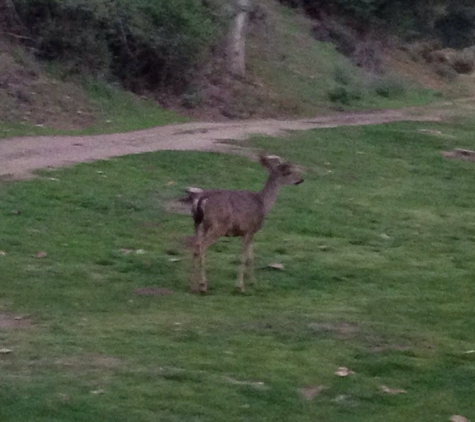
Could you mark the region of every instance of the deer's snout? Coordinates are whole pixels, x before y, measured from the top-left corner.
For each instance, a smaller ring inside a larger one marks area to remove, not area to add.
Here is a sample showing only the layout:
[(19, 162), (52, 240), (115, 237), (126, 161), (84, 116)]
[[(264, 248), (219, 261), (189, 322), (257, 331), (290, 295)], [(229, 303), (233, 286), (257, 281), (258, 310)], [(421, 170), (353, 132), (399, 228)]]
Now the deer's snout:
[(304, 182), (304, 180), (305, 179), (301, 178), (299, 180), (294, 183), (294, 185), (298, 185)]

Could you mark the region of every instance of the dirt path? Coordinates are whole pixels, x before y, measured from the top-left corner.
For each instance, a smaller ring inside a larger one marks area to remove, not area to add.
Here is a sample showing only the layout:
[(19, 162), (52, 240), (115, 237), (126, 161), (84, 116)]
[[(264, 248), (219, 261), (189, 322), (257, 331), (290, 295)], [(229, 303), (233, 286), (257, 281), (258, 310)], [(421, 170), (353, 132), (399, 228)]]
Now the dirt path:
[(378, 124), (399, 121), (439, 121), (442, 115), (433, 110), (429, 113), (423, 109), (412, 108), (401, 110), (390, 110), (350, 113), (342, 113), (308, 119), (290, 120), (235, 121), (223, 123), (207, 123), (197, 122), (159, 127), (134, 132), (91, 136), (52, 136), (13, 138), (0, 140), (0, 179), (19, 179), (31, 177), (34, 170), (45, 168), (54, 168), (124, 155), (163, 150), (192, 150), (232, 152), (237, 147), (221, 141), (244, 140), (255, 134), (261, 134), (275, 136), (283, 135), (287, 131), (304, 130), (342, 126)]

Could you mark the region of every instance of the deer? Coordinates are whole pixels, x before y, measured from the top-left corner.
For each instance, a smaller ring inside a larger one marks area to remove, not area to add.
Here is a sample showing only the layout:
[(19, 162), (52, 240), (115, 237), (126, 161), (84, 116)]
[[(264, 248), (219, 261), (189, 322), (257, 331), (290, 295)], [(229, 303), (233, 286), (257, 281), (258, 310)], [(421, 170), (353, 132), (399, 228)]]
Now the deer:
[(188, 193), (187, 202), (192, 204), (191, 209), (194, 225), (194, 234), (191, 244), (193, 252), (192, 271), (190, 279), (190, 292), (203, 294), (207, 293), (207, 282), (205, 264), (206, 249), (223, 237), (242, 237), (242, 251), (236, 286), (239, 292), (245, 292), (244, 280), (245, 272), (251, 284), (254, 276), (254, 262), (252, 242), (255, 234), (261, 229), (265, 218), (273, 206), (278, 196), (279, 188), (283, 185), (298, 185), (304, 181), (298, 168), (289, 162), (285, 162), (278, 156), (260, 154), (259, 163), (268, 171), (268, 177), (262, 189), (257, 192), (242, 190), (206, 190), (190, 186), (186, 191)]

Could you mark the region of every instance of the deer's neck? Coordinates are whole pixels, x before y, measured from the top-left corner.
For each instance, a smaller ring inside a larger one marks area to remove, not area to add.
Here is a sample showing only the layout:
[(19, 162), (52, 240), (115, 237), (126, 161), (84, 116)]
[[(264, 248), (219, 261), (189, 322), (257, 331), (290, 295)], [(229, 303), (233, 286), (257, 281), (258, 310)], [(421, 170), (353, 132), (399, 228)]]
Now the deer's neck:
[(264, 213), (267, 214), (273, 206), (277, 198), (278, 193), (279, 189), (279, 185), (276, 176), (270, 174), (263, 188), (259, 193), (263, 201), (264, 209)]

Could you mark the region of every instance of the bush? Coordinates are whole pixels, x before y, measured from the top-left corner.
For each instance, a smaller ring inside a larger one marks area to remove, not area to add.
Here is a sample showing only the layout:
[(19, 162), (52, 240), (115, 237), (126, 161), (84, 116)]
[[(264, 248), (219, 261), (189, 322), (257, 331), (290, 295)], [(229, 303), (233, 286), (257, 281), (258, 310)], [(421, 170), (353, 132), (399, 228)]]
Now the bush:
[(383, 46), (381, 42), (375, 39), (371, 39), (373, 40), (363, 41), (358, 43), (354, 52), (351, 58), (353, 63), (371, 73), (375, 74), (379, 74), (383, 72), (384, 63), (385, 59), (385, 54)]
[(357, 47), (358, 40), (358, 36), (356, 31), (344, 22), (340, 22), (336, 20), (330, 20), (324, 24), (328, 32), (329, 39), (335, 44), (337, 51), (344, 55), (348, 57), (352, 56), (355, 51)]
[(441, 43), (435, 40), (426, 40), (422, 41), (418, 41), (408, 44), (404, 46), (404, 50), (407, 51), (409, 56), (415, 61), (420, 61), (421, 59), (425, 61), (430, 61), (431, 54), (435, 51), (441, 49), (442, 47)]
[(94, 74), (106, 74), (120, 79), (126, 87), (137, 90), (169, 86), (179, 89), (184, 87), (190, 78), (191, 70), (198, 66), (211, 47), (224, 23), (220, 15), (218, 5), (213, 2), (200, 2), (192, 0), (118, 0), (114, 1), (96, 0), (14, 0), (15, 12), (23, 27), (28, 29), (27, 36), (34, 40), (32, 45), (42, 59), (61, 61), (71, 73), (81, 73), (85, 71)]
[(453, 67), (457, 73), (462, 74), (466, 74), (470, 73), (474, 70), (475, 66), (475, 51), (471, 48), (466, 48), (461, 51), (458, 51), (455, 55), (453, 59)]
[(388, 98), (398, 98), (403, 97), (406, 93), (406, 87), (405, 83), (401, 79), (394, 76), (387, 76), (379, 78), (373, 82), (372, 87), (377, 95), (381, 97)]
[(339, 104), (347, 106), (363, 98), (363, 92), (361, 80), (355, 75), (355, 69), (349, 65), (341, 65), (335, 67), (333, 76), (336, 83), (336, 86), (330, 89), (327, 94), (330, 101)]
[(363, 95), (362, 91), (353, 87), (346, 86), (340, 85), (329, 90), (328, 95), (329, 100), (335, 103), (347, 106), (353, 103), (362, 99)]
[(456, 70), (449, 64), (441, 62), (436, 62), (431, 65), (434, 71), (440, 76), (448, 80), (449, 81), (453, 81), (457, 79), (458, 78), (458, 74)]

